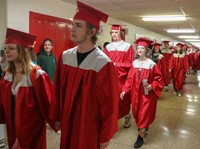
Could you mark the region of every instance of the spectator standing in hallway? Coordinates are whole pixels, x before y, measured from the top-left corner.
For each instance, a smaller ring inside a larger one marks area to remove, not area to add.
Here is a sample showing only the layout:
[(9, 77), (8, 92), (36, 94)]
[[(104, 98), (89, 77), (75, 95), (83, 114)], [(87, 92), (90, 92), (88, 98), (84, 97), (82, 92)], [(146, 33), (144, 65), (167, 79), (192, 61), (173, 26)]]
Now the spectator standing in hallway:
[(176, 48), (173, 55), (171, 57), (169, 64), (169, 72), (173, 73), (172, 74), (173, 83), (173, 87), (175, 92), (173, 93), (180, 97), (181, 96), (181, 92), (183, 88), (183, 85), (186, 74), (188, 72), (189, 68), (188, 60), (185, 55), (185, 54), (182, 50), (183, 44), (179, 43), (177, 43)]
[(146, 56), (148, 52), (148, 47), (153, 41), (149, 40), (145, 38), (140, 38), (136, 41), (137, 45), (137, 53), (139, 56), (139, 58), (133, 61), (132, 65), (125, 83), (122, 89), (122, 94), (121, 92), (120, 98), (125, 100), (124, 96), (127, 92), (131, 91), (132, 107), (133, 116), (134, 116), (136, 124), (138, 128), (138, 136), (136, 141), (134, 145), (135, 148), (140, 148), (142, 145), (144, 141), (143, 140), (145, 134), (148, 129), (149, 125), (154, 122), (156, 112), (157, 102), (157, 101), (161, 94), (164, 84), (162, 75), (158, 65)]
[[(32, 70), (34, 66), (31, 62), (29, 53), (28, 52), (28, 46), (33, 44), (36, 38), (36, 36), (26, 33), (8, 28), (7, 31), (5, 45), (5, 49), (4, 53), (7, 61), (8, 62), (8, 66), (0, 82), (0, 123), (6, 124), (7, 132), (7, 137), (8, 145), (10, 149), (46, 149), (46, 121), (50, 123), (48, 119), (48, 115), (50, 104), (51, 98), (51, 94), (53, 86), (49, 77), (45, 72), (41, 70), (34, 70), (35, 74), (35, 78), (34, 83), (31, 78)], [(53, 125), (50, 126), (54, 127)]]
[(61, 129), (61, 140), (60, 149), (105, 149), (108, 145), (110, 140), (117, 130), (118, 126), (117, 116), (118, 110), (118, 104), (117, 100), (119, 96), (119, 89), (116, 69), (110, 59), (105, 54), (105, 53), (95, 46), (96, 44), (98, 30), (100, 25), (100, 21), (106, 22), (108, 18), (108, 15), (81, 2), (77, 1), (78, 10), (73, 19), (71, 31), (71, 40), (77, 44), (77, 46), (67, 50), (62, 53), (58, 61), (55, 78), (54, 89), (54, 97), (49, 115), (50, 118), (55, 121), (56, 128)]
[(52, 82), (54, 82), (54, 77), (56, 66), (56, 59), (52, 52), (53, 48), (53, 43), (52, 39), (48, 38), (44, 39), (41, 50), (40, 51), (37, 58), (37, 64), (48, 74), (51, 79)]
[(152, 48), (152, 52), (151, 59), (157, 64), (161, 71), (163, 78), (167, 77), (166, 76), (166, 62), (165, 58), (161, 53), (160, 46), (162, 45), (158, 43), (154, 43)]
[(168, 91), (169, 87), (168, 89), (168, 86), (171, 80), (171, 73), (169, 71), (169, 62), (172, 54), (172, 50), (170, 49), (169, 44), (170, 41), (163, 41), (164, 48), (161, 50), (162, 54), (165, 58), (166, 62), (166, 76), (164, 78), (165, 85), (164, 88), (165, 91)]
[[(105, 47), (104, 51), (107, 56), (111, 59), (118, 73), (119, 83), (120, 90), (122, 88), (125, 82), (130, 68), (134, 58), (134, 50), (131, 44), (126, 42), (122, 39), (123, 34), (121, 25), (112, 25), (111, 34), (113, 42), (112, 42)], [(129, 113), (130, 111), (131, 98), (130, 100), (130, 92), (125, 95), (124, 100), (121, 100), (119, 97), (119, 110), (118, 119), (125, 117), (124, 126), (124, 128), (129, 128), (131, 125), (131, 120), (130, 122), (131, 116)]]

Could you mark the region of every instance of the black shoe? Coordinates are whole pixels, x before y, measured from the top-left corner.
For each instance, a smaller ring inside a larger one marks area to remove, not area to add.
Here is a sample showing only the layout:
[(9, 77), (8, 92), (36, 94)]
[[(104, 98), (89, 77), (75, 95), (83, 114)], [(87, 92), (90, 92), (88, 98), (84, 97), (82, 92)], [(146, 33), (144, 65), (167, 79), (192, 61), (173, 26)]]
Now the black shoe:
[(129, 128), (131, 125), (131, 115), (130, 114), (127, 116), (125, 116), (125, 119), (123, 127), (125, 128)]
[(143, 139), (139, 134), (136, 142), (135, 141), (134, 148), (140, 148), (143, 144), (144, 143)]

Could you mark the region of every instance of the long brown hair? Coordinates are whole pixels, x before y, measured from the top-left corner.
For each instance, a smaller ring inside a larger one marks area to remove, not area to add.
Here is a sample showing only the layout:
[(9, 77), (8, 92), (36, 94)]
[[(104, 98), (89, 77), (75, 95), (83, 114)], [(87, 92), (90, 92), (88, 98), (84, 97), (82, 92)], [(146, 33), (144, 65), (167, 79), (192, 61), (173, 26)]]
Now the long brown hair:
[[(30, 60), (31, 62), (30, 57), (28, 50), (29, 49), (24, 48), (23, 46), (17, 45), (17, 50), (19, 54), (19, 56), (17, 61), (21, 63), (22, 63), (22, 68), (23, 66), (22, 73), (23, 73), (25, 74), (30, 72), (31, 69)], [(7, 71), (11, 73), (15, 73), (16, 71), (16, 69), (13, 60), (12, 62), (8, 62), (8, 64)]]

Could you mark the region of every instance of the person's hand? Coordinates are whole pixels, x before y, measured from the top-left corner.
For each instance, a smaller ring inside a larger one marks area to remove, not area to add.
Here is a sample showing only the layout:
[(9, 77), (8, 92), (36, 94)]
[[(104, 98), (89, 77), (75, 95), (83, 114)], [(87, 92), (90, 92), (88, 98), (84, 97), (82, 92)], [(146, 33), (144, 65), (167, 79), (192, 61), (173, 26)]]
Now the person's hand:
[(57, 121), (56, 123), (55, 121), (55, 129), (57, 130), (61, 130), (61, 123)]
[(169, 72), (171, 72), (171, 69), (169, 69)]
[(124, 90), (122, 93), (121, 91), (120, 98), (123, 100), (125, 94)]
[(98, 149), (106, 149), (110, 142), (109, 140), (108, 142), (102, 143), (100, 143), (100, 148)]
[(152, 88), (151, 84), (148, 84), (147, 87), (146, 87), (149, 92)]

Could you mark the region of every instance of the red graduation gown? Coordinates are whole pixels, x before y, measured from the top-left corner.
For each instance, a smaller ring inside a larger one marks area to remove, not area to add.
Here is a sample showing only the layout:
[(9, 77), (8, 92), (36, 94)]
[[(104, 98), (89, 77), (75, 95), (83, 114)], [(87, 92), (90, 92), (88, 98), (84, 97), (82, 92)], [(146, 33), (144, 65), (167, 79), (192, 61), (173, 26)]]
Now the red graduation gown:
[(194, 60), (193, 66), (194, 70), (200, 70), (200, 53), (194, 53), (193, 56), (193, 62)]
[(183, 82), (184, 80), (189, 67), (188, 60), (184, 53), (180, 54), (174, 53), (171, 58), (170, 61), (169, 65), (169, 69), (171, 69), (173, 81), (173, 86), (175, 91), (179, 90), (180, 92), (183, 88)]
[[(122, 40), (123, 41), (117, 42), (112, 42), (111, 44), (107, 45), (104, 51), (106, 54), (112, 61), (114, 63), (118, 73), (119, 83), (120, 91), (123, 86), (125, 82), (130, 68), (134, 58), (134, 50), (131, 44), (126, 42)], [(119, 119), (123, 117), (128, 114), (129, 114), (130, 110), (131, 99), (130, 98), (130, 93), (127, 93), (124, 98), (127, 100), (121, 100), (119, 97), (119, 110), (118, 117)]]
[(60, 149), (97, 149), (99, 143), (103, 143), (109, 141), (117, 130), (118, 128), (117, 116), (118, 110), (118, 101), (119, 94), (118, 81), (115, 67), (111, 62), (109, 58), (100, 50), (98, 48), (93, 51), (84, 59), (82, 63), (78, 67), (77, 60), (77, 47), (64, 51), (59, 59), (58, 63), (55, 77), (54, 90), (54, 96), (51, 107), (49, 116), (52, 120), (61, 122), (61, 142)]
[(189, 53), (188, 56), (188, 61), (190, 69), (194, 70), (194, 66), (195, 62), (194, 57), (195, 53)]
[(158, 60), (157, 64), (162, 74), (163, 78), (167, 77), (166, 76), (166, 61), (165, 57), (161, 54), (160, 55), (159, 53)]
[[(50, 79), (48, 75), (42, 70), (37, 70), (37, 77), (34, 88), (30, 79), (30, 74), (24, 74), (22, 79), (19, 83), (19, 89), (17, 94), (15, 100), (12, 97), (11, 88), (12, 84), (13, 76), (12, 74), (7, 72), (2, 79), (0, 83), (0, 123), (5, 123), (7, 130), (7, 136), (8, 144), (9, 148), (12, 148), (16, 138), (19, 142), (14, 145), (22, 147), (20, 149), (46, 149), (46, 125), (45, 118), (47, 121), (50, 104), (51, 98), (51, 94), (53, 87)], [(19, 149), (18, 147), (14, 149)]]
[[(133, 66), (130, 70), (125, 84), (122, 90), (126, 92), (130, 91), (131, 89), (132, 105), (132, 109), (134, 118), (138, 128), (147, 128), (154, 121), (156, 112), (157, 100), (160, 96), (164, 85), (163, 78), (159, 68), (158, 67), (151, 59), (146, 60), (142, 66), (141, 65), (141, 60), (137, 59), (133, 61)], [(148, 79), (148, 84), (151, 84), (152, 88), (146, 96), (144, 93), (144, 88), (142, 82), (143, 79)], [(138, 70), (142, 69), (141, 70), (141, 71)]]
[(161, 51), (163, 56), (165, 57), (166, 63), (166, 76), (164, 77), (164, 81), (165, 85), (168, 85), (170, 83), (171, 77), (171, 73), (169, 71), (169, 62), (172, 54), (172, 50), (168, 49), (162, 49)]

